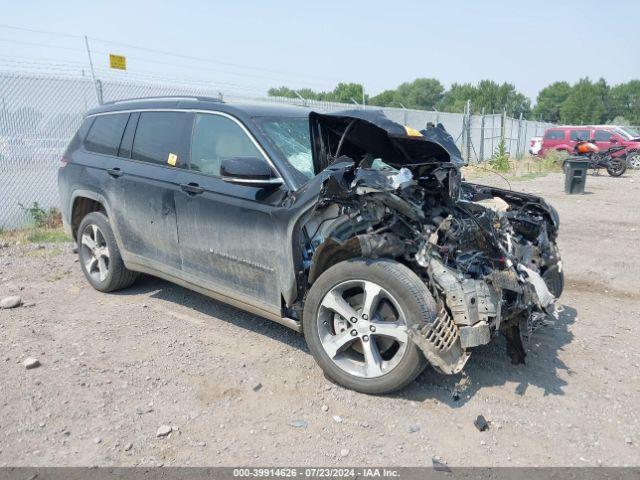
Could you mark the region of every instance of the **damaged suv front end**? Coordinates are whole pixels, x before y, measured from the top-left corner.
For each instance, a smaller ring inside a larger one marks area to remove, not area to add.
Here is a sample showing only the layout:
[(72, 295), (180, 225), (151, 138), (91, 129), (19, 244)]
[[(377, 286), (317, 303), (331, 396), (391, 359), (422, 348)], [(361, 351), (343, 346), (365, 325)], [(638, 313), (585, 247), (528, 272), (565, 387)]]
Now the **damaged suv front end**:
[(406, 266), (420, 278), (434, 299), (436, 306), (434, 314), (406, 322), (408, 336), (432, 366), (442, 373), (451, 374), (459, 372), (468, 360), (472, 347), (487, 344), (501, 332), (506, 336), (508, 353), (514, 363), (524, 363), (525, 351), (523, 340), (548, 318), (556, 315), (555, 304), (563, 289), (562, 266), (556, 242), (559, 224), (558, 212), (541, 198), (527, 194), (463, 182), (460, 171), (463, 161), (451, 137), (440, 126), (417, 132), (392, 122), (380, 112), (353, 111), (326, 115), (310, 113), (311, 144), (315, 171), (323, 173), (317, 202), (305, 221), (305, 234), (301, 240), (307, 285), (312, 285), (322, 272), (345, 259), (354, 258), (374, 259), (389, 258)]

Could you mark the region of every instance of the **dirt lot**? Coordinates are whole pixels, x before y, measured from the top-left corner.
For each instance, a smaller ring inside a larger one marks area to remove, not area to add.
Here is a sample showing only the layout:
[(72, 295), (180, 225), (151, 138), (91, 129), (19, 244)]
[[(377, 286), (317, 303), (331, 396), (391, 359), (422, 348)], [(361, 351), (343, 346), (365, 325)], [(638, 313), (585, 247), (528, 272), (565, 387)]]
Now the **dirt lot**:
[[(0, 297), (19, 293), (26, 304), (16, 309), (0, 311), (1, 378), (0, 383), (0, 465), (431, 465), (433, 457), (455, 466), (572, 465), (640, 465), (640, 227), (640, 173), (634, 172), (619, 179), (589, 176), (585, 196), (564, 196), (562, 175), (554, 174), (533, 180), (512, 182), (514, 188), (545, 195), (561, 213), (560, 242), (567, 278), (561, 319), (536, 334), (525, 366), (511, 366), (502, 339), (475, 352), (462, 375), (447, 377), (427, 369), (415, 384), (396, 395), (384, 397), (365, 396), (327, 382), (307, 350), (300, 334), (165, 282), (144, 276), (131, 289), (115, 294), (102, 294), (91, 289), (84, 279), (70, 244), (10, 245), (0, 249)], [(488, 431), (479, 432), (472, 422), (481, 413), (491, 422)], [(37, 356), (42, 366), (27, 371), (22, 361)], [(161, 439), (155, 435), (161, 425), (173, 426), (172, 434)], [(503, 180), (488, 177), (482, 180), (500, 185)]]

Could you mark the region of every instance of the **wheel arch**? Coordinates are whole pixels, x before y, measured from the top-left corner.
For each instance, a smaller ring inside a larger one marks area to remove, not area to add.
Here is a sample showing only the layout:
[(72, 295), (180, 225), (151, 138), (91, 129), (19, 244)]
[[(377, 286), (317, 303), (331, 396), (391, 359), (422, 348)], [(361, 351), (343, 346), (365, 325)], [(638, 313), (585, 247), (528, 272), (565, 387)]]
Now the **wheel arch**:
[(110, 216), (106, 207), (106, 203), (101, 195), (90, 191), (79, 190), (74, 192), (71, 200), (70, 219), (69, 217), (72, 236), (75, 239), (77, 235), (78, 229), (83, 218), (89, 213), (96, 211), (101, 211), (108, 217)]
[(355, 258), (374, 259), (386, 258), (397, 261), (405, 251), (405, 243), (393, 234), (389, 233), (380, 234), (363, 232), (352, 236), (343, 241), (333, 237), (329, 237), (315, 250), (308, 276), (308, 283), (312, 285), (322, 273), (331, 267), (341, 262)]

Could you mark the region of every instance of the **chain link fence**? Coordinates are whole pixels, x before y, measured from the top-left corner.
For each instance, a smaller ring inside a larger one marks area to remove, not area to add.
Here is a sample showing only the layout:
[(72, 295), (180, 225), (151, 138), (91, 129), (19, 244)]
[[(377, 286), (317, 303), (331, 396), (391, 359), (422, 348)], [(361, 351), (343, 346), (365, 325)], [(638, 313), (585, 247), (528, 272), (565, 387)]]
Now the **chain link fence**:
[[(36, 206), (44, 210), (59, 206), (56, 175), (64, 149), (80, 124), (86, 111), (98, 105), (96, 86), (90, 78), (81, 76), (7, 72), (0, 71), (0, 199), (2, 206), (0, 210), (0, 228), (19, 228), (30, 220), (27, 209)], [(424, 129), (428, 123), (442, 123), (456, 141), (468, 162), (480, 162), (489, 159), (503, 136), (511, 156), (518, 158), (527, 152), (530, 137), (541, 135), (550, 124), (509, 118), (504, 115), (471, 115), (470, 107), (466, 113), (453, 113), (384, 107), (383, 111), (392, 120), (419, 130)], [(132, 98), (173, 95), (219, 97), (219, 90), (212, 84), (182, 82), (172, 83), (155, 80), (135, 81), (105, 78), (98, 81), (98, 90), (104, 102)], [(225, 101), (250, 101), (301, 105), (320, 112), (328, 112), (358, 108), (379, 108), (359, 105), (274, 97), (258, 97), (246, 95), (225, 95)]]

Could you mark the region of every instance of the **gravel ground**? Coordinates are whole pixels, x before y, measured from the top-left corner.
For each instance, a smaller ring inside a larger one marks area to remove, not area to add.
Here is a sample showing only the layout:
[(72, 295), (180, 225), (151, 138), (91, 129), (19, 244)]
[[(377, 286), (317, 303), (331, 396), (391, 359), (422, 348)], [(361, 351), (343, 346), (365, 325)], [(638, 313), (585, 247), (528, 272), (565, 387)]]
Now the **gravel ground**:
[[(70, 244), (10, 245), (0, 249), (0, 298), (20, 294), (24, 306), (0, 312), (1, 375), (0, 388), (0, 465), (166, 465), (431, 465), (434, 458), (454, 466), (640, 465), (640, 334), (640, 275), (639, 230), (640, 173), (634, 172), (622, 178), (589, 175), (586, 196), (564, 196), (562, 175), (554, 174), (533, 180), (512, 182), (513, 188), (545, 195), (561, 213), (560, 243), (566, 271), (564, 312), (554, 326), (545, 327), (534, 337), (525, 366), (511, 366), (502, 339), (476, 350), (462, 374), (445, 377), (428, 368), (414, 384), (394, 396), (373, 397), (346, 390), (327, 381), (306, 349), (302, 336), (282, 327), (155, 278), (142, 277), (131, 289), (109, 295), (92, 290), (84, 279)], [(489, 422), (489, 430), (478, 431), (472, 422), (481, 413)], [(40, 361), (39, 367), (27, 369), (24, 363), (29, 356)], [(499, 177), (482, 179), (500, 186)]]

